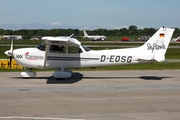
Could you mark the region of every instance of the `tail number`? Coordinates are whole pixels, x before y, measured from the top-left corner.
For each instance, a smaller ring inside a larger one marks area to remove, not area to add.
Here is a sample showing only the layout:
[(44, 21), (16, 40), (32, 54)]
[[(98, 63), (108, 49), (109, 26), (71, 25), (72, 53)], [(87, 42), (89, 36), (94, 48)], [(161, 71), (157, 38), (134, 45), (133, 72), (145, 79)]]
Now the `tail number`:
[(100, 63), (101, 62), (105, 62), (107, 60), (109, 62), (116, 62), (127, 63), (125, 62), (130, 63), (132, 62), (132, 56), (120, 56), (110, 55), (112, 56), (101, 55)]

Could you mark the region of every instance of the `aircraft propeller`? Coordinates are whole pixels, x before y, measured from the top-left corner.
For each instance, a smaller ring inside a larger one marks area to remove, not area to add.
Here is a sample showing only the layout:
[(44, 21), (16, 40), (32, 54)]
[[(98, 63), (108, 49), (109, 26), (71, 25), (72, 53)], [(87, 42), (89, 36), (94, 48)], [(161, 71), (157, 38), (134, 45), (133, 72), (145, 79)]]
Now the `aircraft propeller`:
[(10, 63), (10, 69), (11, 67), (13, 54), (13, 38), (11, 41), (11, 45), (10, 50), (5, 51), (4, 54), (7, 54), (5, 55), (9, 56), (9, 61), (10, 59), (9, 65)]

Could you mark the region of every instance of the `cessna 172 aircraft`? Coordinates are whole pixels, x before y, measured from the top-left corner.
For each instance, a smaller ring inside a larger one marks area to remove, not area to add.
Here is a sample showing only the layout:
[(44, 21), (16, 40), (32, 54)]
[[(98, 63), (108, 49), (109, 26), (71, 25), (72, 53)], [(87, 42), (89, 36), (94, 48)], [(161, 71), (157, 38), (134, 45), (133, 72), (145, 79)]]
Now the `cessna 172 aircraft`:
[(32, 71), (32, 68), (43, 68), (41, 69), (50, 68), (57, 68), (57, 71), (54, 72), (52, 76), (57, 79), (70, 78), (72, 75), (72, 71), (66, 69), (71, 68), (92, 67), (124, 64), (128, 64), (143, 63), (151, 61), (156, 61), (160, 62), (165, 60), (165, 54), (174, 31), (174, 29), (161, 27), (145, 44), (139, 47), (135, 48), (118, 49), (106, 50), (92, 50), (82, 45), (77, 39), (71, 38), (73, 36), (67, 37), (43, 37), (44, 42), (40, 44), (35, 48), (25, 48), (17, 49), (13, 50), (13, 41), (11, 44), (11, 49), (4, 53), (12, 58), (12, 55), (18, 64), (27, 68), (27, 71), (21, 73), (22, 76), (27, 78), (36, 76), (36, 72)]
[(83, 29), (84, 37), (85, 38), (86, 38), (94, 40), (100, 40), (98, 39), (105, 40), (106, 38), (107, 37), (100, 35), (102, 36), (92, 36), (91, 34), (91, 36), (87, 34), (88, 33), (84, 30)]

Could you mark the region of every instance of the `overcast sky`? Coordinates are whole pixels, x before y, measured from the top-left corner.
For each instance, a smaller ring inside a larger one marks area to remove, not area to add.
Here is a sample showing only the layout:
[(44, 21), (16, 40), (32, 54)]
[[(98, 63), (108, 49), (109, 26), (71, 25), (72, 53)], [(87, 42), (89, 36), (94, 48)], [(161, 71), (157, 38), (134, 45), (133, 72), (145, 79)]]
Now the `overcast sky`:
[(180, 28), (180, 0), (0, 0), (0, 29), (10, 29), (14, 30), (19, 29), (45, 29), (62, 28), (85, 29), (89, 29), (89, 30), (101, 28), (110, 29), (118, 29), (123, 27), (127, 27), (131, 25), (135, 25), (139, 28), (149, 27), (158, 28), (162, 26), (171, 27), (176, 27)]

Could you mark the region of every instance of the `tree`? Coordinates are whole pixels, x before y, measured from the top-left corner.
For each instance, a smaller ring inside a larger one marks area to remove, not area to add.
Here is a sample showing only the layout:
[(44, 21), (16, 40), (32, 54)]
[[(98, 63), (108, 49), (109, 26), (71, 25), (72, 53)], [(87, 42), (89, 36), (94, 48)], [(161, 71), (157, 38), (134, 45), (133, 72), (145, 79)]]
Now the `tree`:
[(175, 28), (175, 30), (173, 36), (174, 37), (179, 37), (180, 35), (180, 29), (179, 28)]
[(124, 28), (120, 29), (120, 31), (122, 34), (123, 35), (128, 35), (128, 29), (127, 28)]
[[(60, 28), (58, 29), (48, 29), (50, 30), (42, 29), (38, 29), (30, 30), (26, 29), (16, 30), (8, 30), (0, 29), (0, 35), (21, 35), (24, 37), (22, 38), (28, 39), (34, 36), (69, 36), (74, 33), (75, 36), (83, 36), (83, 31), (78, 29), (64, 29)], [(155, 28), (151, 28), (137, 29), (138, 28), (134, 25), (130, 25), (128, 29), (126, 28), (116, 29), (112, 30), (102, 29), (102, 28), (95, 30), (86, 30), (86, 32), (90, 35), (96, 35), (113, 36), (142, 36), (140, 35), (152, 36), (157, 30)], [(174, 31), (173, 37), (176, 37), (180, 36), (180, 30), (179, 28), (175, 28), (175, 33)]]
[(135, 25), (131, 25), (130, 27), (129, 25), (129, 33), (128, 31), (129, 35), (135, 35), (137, 32), (137, 27)]

